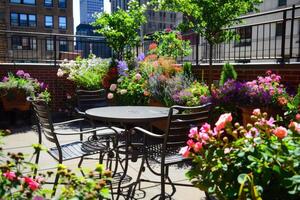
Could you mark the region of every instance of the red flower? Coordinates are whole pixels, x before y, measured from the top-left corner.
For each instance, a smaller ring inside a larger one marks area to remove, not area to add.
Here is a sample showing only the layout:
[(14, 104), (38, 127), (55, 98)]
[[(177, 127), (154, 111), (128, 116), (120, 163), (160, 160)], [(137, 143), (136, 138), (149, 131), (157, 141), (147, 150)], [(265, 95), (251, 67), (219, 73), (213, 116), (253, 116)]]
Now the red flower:
[(110, 87), (110, 82), (111, 78), (109, 76), (105, 76), (102, 81), (102, 84), (105, 89), (106, 87), (106, 89)]
[(108, 75), (112, 77), (116, 77), (118, 73), (118, 71), (116, 67), (113, 67), (109, 70)]
[(15, 172), (8, 171), (4, 173), (3, 172), (3, 176), (7, 178), (7, 179), (11, 181), (15, 179), (16, 177), (16, 176)]
[(165, 29), (165, 32), (168, 33), (172, 31), (172, 29), (168, 27), (168, 28)]
[(157, 44), (155, 43), (151, 43), (149, 46), (149, 50), (153, 50), (157, 48)]
[(25, 177), (24, 180), (24, 181), (32, 191), (34, 191), (38, 189), (39, 187), (39, 183), (34, 180), (33, 179), (29, 177)]

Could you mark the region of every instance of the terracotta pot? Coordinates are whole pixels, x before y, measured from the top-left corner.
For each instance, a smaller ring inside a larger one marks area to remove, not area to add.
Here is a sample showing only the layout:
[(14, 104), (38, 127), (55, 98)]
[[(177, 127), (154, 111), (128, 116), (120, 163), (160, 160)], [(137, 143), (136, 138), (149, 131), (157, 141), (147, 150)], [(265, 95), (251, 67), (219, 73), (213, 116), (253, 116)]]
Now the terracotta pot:
[(149, 105), (150, 106), (167, 107), (165, 106), (159, 101), (153, 98), (150, 98)]
[[(258, 107), (252, 107), (248, 106), (246, 107), (239, 107), (240, 111), (241, 110), (243, 126), (245, 126), (249, 123), (253, 123), (253, 120), (252, 122), (251, 117), (253, 110), (257, 108)], [(265, 108), (260, 108), (261, 112), (266, 112), (268, 113), (268, 117), (271, 117), (276, 118), (277, 115), (282, 116), (283, 116), (283, 111), (279, 109), (276, 110), (272, 108), (268, 107), (263, 107)]]
[(24, 91), (19, 90), (15, 89), (16, 90), (11, 90), (7, 92), (7, 94), (1, 97), (2, 102), (4, 111), (11, 111), (14, 109), (16, 109), (22, 111), (28, 111), (30, 108), (30, 104), (26, 99), (26, 95)]

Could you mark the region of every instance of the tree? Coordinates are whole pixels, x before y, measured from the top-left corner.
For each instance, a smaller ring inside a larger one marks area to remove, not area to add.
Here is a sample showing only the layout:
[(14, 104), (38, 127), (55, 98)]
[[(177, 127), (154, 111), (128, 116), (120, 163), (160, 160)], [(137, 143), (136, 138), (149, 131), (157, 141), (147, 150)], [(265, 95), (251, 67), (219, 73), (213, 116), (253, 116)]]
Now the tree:
[(107, 42), (110, 47), (114, 50), (115, 56), (118, 60), (122, 60), (128, 54), (130, 54), (131, 50), (140, 42), (140, 38), (138, 30), (142, 25), (146, 23), (146, 18), (144, 14), (146, 9), (145, 5), (141, 5), (135, 0), (133, 0), (128, 3), (128, 10), (119, 9), (115, 12), (111, 14), (105, 13), (99, 13), (96, 18), (95, 22), (91, 24), (97, 28), (96, 31), (106, 37)]
[(210, 47), (209, 58), (209, 84), (213, 83), (212, 82), (212, 60), (213, 46), (223, 42), (227, 42), (231, 40), (235, 37), (235, 33), (231, 30), (225, 28), (241, 23), (241, 20), (236, 19), (240, 16), (254, 10), (257, 10), (256, 6), (260, 4), (263, 0), (152, 0), (152, 4), (159, 10), (167, 10), (176, 12), (180, 12), (184, 15), (186, 20), (180, 26), (181, 28), (186, 29), (190, 29), (201, 35), (203, 37), (208, 41)]

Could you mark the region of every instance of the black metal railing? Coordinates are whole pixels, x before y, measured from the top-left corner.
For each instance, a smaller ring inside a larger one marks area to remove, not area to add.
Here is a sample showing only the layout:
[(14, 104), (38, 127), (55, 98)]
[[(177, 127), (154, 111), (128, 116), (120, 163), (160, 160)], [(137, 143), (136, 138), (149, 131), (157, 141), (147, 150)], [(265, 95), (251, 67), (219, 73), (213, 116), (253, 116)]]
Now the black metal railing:
[(107, 45), (105, 38), (97, 36), (65, 35), (67, 34), (51, 34), (32, 32), (10, 31), (0, 30), (0, 63), (46, 63), (54, 65), (58, 65), (62, 60), (67, 59), (69, 60), (74, 59), (78, 56), (85, 58), (87, 58), (90, 54), (94, 54), (99, 57), (107, 58), (112, 56), (111, 49)]
[[(239, 18), (245, 22), (243, 24), (228, 28), (240, 34), (240, 39), (231, 41), (227, 43), (216, 44), (213, 48), (213, 63), (231, 62), (240, 63), (257, 63), (266, 62), (277, 63), (300, 62), (300, 5), (295, 6), (243, 16)], [(88, 36), (27, 32), (0, 30), (0, 63), (50, 63), (56, 65), (65, 59), (75, 59), (77, 56), (86, 57), (91, 53), (103, 58), (112, 57), (111, 49), (108, 47), (104, 38), (97, 36)], [(183, 38), (191, 40), (192, 53), (190, 56), (178, 58), (178, 62), (189, 61), (196, 65), (208, 63), (209, 57), (209, 45), (206, 40), (194, 33), (183, 34)], [(146, 40), (134, 50), (136, 55), (142, 52), (146, 53), (151, 40)]]

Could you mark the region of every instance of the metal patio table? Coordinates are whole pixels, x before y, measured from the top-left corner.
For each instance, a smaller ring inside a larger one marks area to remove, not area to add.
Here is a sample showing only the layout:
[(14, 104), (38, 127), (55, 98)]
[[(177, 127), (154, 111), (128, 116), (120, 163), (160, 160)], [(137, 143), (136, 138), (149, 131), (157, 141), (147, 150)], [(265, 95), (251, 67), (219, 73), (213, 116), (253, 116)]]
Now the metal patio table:
[(121, 190), (121, 185), (123, 181), (127, 174), (128, 167), (129, 161), (129, 155), (131, 143), (131, 137), (130, 128), (137, 126), (145, 126), (145, 125), (150, 127), (151, 123), (160, 120), (167, 119), (169, 114), (169, 108), (165, 107), (143, 106), (110, 106), (106, 107), (95, 108), (89, 109), (85, 112), (87, 117), (92, 121), (100, 121), (108, 123), (120, 123), (124, 128), (125, 142), (124, 146), (125, 150), (125, 158), (124, 171), (122, 175), (118, 184), (118, 194), (117, 198), (118, 200)]

